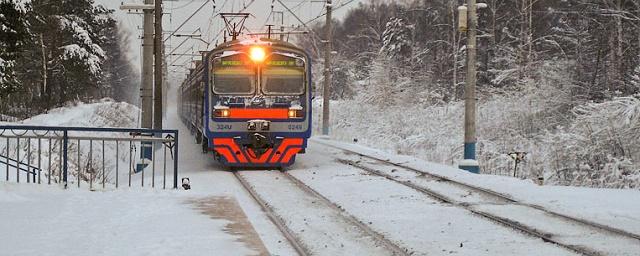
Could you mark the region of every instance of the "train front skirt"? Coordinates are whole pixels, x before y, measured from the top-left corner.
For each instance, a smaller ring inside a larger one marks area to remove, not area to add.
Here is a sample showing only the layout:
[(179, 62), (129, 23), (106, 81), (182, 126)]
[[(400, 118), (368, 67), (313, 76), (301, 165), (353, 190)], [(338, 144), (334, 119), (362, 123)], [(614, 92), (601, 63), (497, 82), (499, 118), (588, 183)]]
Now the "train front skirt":
[(239, 140), (232, 138), (214, 138), (212, 141), (217, 158), (223, 165), (233, 167), (286, 167), (292, 165), (295, 161), (295, 156), (305, 148), (307, 141), (303, 138), (283, 138), (276, 140), (273, 144), (268, 147), (262, 148), (252, 148), (251, 145), (243, 145)]

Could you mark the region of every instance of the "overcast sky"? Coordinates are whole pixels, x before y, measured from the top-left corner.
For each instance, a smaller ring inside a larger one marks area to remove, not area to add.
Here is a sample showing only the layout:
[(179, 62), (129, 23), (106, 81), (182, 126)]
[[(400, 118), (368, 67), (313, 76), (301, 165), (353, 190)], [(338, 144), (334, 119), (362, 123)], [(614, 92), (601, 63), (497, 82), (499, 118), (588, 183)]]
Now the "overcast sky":
[[(224, 28), (223, 22), (220, 16), (212, 18), (214, 12), (212, 0), (188, 0), (170, 1), (164, 0), (164, 10), (163, 25), (165, 31), (173, 31), (200, 7), (207, 2), (203, 8), (179, 30), (183, 32), (189, 33), (199, 28), (201, 29), (203, 39), (210, 40)], [(273, 2), (273, 13), (271, 13), (272, 0), (256, 0), (250, 5), (251, 0), (216, 0), (216, 12), (238, 12), (246, 5), (250, 6), (244, 11), (250, 13), (254, 16), (248, 18), (246, 24), (251, 32), (258, 32), (265, 31), (264, 23), (280, 24), (281, 15), (276, 12), (283, 12), (285, 27), (296, 26), (300, 24), (295, 17), (284, 8), (277, 0)], [(141, 37), (142, 14), (129, 14), (125, 11), (119, 10), (122, 0), (96, 0), (96, 2), (116, 11), (115, 15), (121, 23), (123, 27), (131, 33), (133, 39), (130, 46), (132, 60), (138, 67), (140, 64)], [(280, 0), (285, 4), (302, 20), (306, 22), (324, 12), (324, 2), (317, 0)], [(196, 52), (205, 48), (204, 43), (196, 40), (189, 40), (178, 49), (174, 53)], [(358, 2), (364, 0), (356, 0), (335, 11), (334, 17), (339, 18), (343, 17), (349, 9), (357, 6)], [(167, 42), (167, 52), (171, 51), (185, 39), (172, 37)], [(170, 75), (173, 79), (184, 76), (185, 70), (180, 68), (169, 67)], [(191, 58), (170, 56), (168, 63), (181, 64), (188, 63)], [(335, 0), (334, 7), (350, 0)], [(130, 0), (123, 3), (143, 3), (143, 0)], [(324, 21), (324, 17), (316, 21)], [(222, 43), (222, 35), (218, 40)]]

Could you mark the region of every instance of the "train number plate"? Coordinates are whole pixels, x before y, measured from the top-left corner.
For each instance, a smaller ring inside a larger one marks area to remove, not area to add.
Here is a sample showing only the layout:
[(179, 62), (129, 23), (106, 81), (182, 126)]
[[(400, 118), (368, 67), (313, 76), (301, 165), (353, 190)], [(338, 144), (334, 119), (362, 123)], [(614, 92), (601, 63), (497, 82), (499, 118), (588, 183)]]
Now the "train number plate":
[(232, 125), (228, 124), (217, 124), (216, 126), (216, 130), (230, 130), (232, 129)]

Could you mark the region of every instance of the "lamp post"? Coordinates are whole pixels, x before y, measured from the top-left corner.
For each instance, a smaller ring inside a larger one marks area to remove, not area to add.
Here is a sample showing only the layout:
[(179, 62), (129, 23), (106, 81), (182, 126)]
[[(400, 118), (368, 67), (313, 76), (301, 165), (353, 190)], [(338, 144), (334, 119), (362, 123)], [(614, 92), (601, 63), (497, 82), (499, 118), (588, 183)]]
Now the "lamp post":
[(465, 86), (465, 119), (464, 126), (465, 130), (464, 145), (464, 159), (459, 162), (459, 168), (474, 173), (479, 173), (479, 164), (476, 158), (476, 144), (477, 140), (476, 133), (476, 93), (477, 71), (476, 67), (477, 25), (477, 9), (486, 7), (487, 5), (483, 3), (477, 4), (475, 0), (467, 0), (467, 5), (459, 8), (459, 29), (463, 32), (467, 32), (467, 70)]

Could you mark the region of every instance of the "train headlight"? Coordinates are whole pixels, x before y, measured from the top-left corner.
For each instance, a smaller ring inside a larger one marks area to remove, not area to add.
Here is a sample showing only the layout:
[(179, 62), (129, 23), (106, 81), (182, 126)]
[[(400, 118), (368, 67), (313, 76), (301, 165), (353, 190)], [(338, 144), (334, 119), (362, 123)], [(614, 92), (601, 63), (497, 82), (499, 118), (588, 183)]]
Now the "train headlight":
[(295, 107), (290, 107), (288, 111), (288, 117), (291, 118), (303, 118), (304, 116), (304, 112), (302, 107), (300, 106), (293, 106)]
[(217, 118), (226, 118), (230, 117), (230, 109), (227, 107), (216, 106), (215, 108), (214, 106), (214, 117)]
[(263, 62), (266, 56), (265, 50), (261, 47), (255, 46), (253, 47), (251, 47), (249, 52), (251, 60), (252, 60), (255, 62)]
[(254, 122), (248, 122), (247, 127), (247, 129), (251, 131), (256, 130), (256, 123)]

